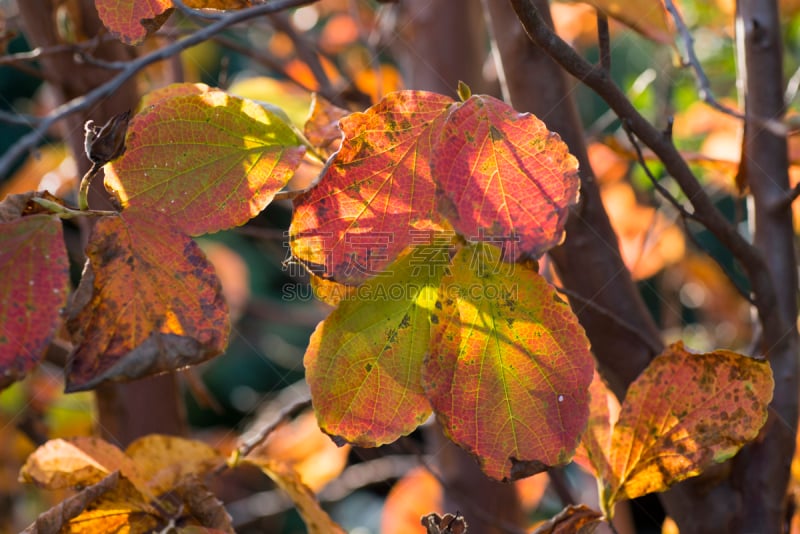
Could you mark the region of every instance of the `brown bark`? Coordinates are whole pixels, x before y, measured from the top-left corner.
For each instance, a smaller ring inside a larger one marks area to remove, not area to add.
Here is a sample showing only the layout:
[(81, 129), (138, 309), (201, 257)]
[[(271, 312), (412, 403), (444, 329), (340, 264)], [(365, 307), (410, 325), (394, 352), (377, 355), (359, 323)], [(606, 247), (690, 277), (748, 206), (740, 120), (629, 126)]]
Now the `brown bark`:
[(787, 140), (765, 130), (754, 118), (782, 119), (784, 113), (782, 39), (777, 0), (741, 0), (737, 3), (740, 33), (737, 37), (744, 50), (746, 120), (743, 156), (743, 174), (752, 191), (755, 225), (754, 242), (764, 256), (774, 287), (783, 289), (777, 292), (777, 311), (780, 321), (770, 329), (765, 328), (760, 349), (769, 359), (775, 379), (775, 387), (769, 420), (759, 440), (747, 447), (734, 461), (734, 483), (745, 504), (742, 514), (741, 531), (781, 532), (784, 518), (785, 496), (795, 444), (798, 412), (798, 364), (797, 305), (796, 297), (798, 284), (791, 208), (784, 201), (789, 191)]
[[(98, 388), (96, 394), (100, 418), (99, 427), (104, 437), (124, 445), (141, 435), (152, 432), (184, 433), (185, 425), (175, 375), (164, 375), (135, 383), (118, 385), (114, 384)], [(41, 59), (42, 70), (57, 96), (59, 104), (82, 96), (112, 78), (117, 72), (80, 61), (74, 53), (66, 52), (43, 55)], [(91, 165), (84, 153), (84, 123), (90, 118), (101, 125), (114, 115), (134, 108), (139, 103), (135, 80), (130, 80), (111, 95), (103, 99), (86, 111), (69, 115), (63, 122), (62, 133), (76, 161), (81, 176)], [(56, 26), (56, 8), (59, 3), (54, 0), (26, 0), (18, 3), (27, 38), (34, 47), (50, 47), (65, 43)], [(90, 38), (105, 31), (92, 0), (70, 0), (64, 4), (68, 6), (73, 33), (80, 38)], [(107, 41), (92, 53), (98, 58), (107, 61), (126, 61), (134, 56), (134, 50), (117, 41)], [(89, 195), (90, 207), (96, 209), (113, 209), (99, 177), (93, 183)]]

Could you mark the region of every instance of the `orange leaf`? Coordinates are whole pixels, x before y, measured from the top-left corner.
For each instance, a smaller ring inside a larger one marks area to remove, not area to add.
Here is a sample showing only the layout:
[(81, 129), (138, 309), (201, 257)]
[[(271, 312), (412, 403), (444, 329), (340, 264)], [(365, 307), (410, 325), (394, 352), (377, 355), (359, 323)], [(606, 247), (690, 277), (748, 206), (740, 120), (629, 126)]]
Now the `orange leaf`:
[(173, 9), (172, 0), (95, 0), (95, 5), (99, 16), (103, 23), (114, 35), (127, 44), (134, 45), (141, 43), (146, 37), (157, 30), (167, 20)]
[(285, 186), (302, 159), (305, 149), (282, 112), (269, 110), (251, 101), (232, 97), (217, 89), (207, 90), (190, 84), (184, 89), (176, 88), (177, 96), (162, 95), (132, 119), (128, 131), (127, 148), (122, 157), (106, 167), (105, 185), (115, 193), (129, 212), (138, 212), (142, 218), (154, 211), (166, 215), (174, 228), (191, 235), (209, 233), (242, 225), (263, 210), (272, 200), (275, 193)]
[(611, 439), (614, 425), (619, 417), (620, 405), (616, 398), (603, 381), (596, 369), (589, 389), (591, 399), (589, 421), (581, 439), (581, 446), (573, 461), (601, 480), (606, 480), (610, 477), (611, 469), (607, 455), (611, 448)]
[(61, 221), (57, 216), (41, 213), (23, 216), (31, 199), (39, 194), (27, 193), (6, 198), (0, 205), (0, 271), (4, 273), (0, 282), (0, 390), (20, 379), (38, 364), (49, 344), (59, 323), (61, 310), (66, 303), (69, 282), (68, 275), (68, 262)]
[(765, 422), (774, 384), (769, 363), (724, 350), (703, 354), (688, 353), (679, 342), (668, 348), (654, 360), (629, 388), (613, 433), (609, 461), (613, 475), (602, 482), (601, 503), (608, 517), (616, 502), (664, 490), (676, 482), (700, 474), (707, 466), (725, 461), (735, 455), (743, 445), (754, 439)]
[(173, 229), (169, 221), (155, 214), (146, 217), (123, 214), (119, 216), (105, 217), (97, 222), (87, 248), (88, 264), (80, 284), (68, 308), (67, 326), (73, 336), (75, 347), (67, 364), (67, 391), (74, 391), (91, 388), (106, 380), (125, 380), (183, 367), (219, 355), (226, 347), (229, 327), (227, 307), (213, 269), (195, 242)]

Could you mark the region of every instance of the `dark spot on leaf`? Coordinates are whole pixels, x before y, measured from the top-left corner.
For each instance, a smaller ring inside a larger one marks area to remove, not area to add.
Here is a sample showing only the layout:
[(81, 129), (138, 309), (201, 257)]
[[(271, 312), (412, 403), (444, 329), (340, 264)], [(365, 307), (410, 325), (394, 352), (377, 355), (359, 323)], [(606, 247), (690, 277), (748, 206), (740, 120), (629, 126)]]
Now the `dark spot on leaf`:
[(373, 368), (373, 364), (368, 362), (369, 363), (366, 363), (364, 367), (366, 372), (369, 373)]
[(430, 322), (433, 324), (438, 324), (439, 322), (438, 316), (434, 314), (431, 314), (430, 317)]
[(504, 134), (493, 125), (490, 125), (490, 135), (493, 141), (499, 141), (504, 139)]
[(399, 325), (399, 328), (407, 328), (410, 324), (410, 317), (408, 313), (405, 313)]

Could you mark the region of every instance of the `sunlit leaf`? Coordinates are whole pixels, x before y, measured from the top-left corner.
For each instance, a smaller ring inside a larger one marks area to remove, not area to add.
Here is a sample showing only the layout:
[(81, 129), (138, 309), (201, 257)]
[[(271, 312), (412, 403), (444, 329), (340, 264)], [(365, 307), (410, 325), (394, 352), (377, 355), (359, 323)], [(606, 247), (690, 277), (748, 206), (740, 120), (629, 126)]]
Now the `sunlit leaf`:
[(106, 186), (114, 192), (128, 211), (143, 213), (157, 212), (167, 216), (172, 227), (191, 235), (197, 235), (242, 225), (263, 210), (271, 201), (275, 193), (285, 186), (300, 162), (305, 150), (293, 129), (278, 115), (251, 101), (232, 97), (222, 91), (212, 89), (202, 93), (161, 98), (134, 117), (129, 127), (126, 152), (121, 158), (106, 167)]
[(34, 193), (8, 197), (0, 205), (0, 272), (4, 273), (0, 282), (0, 390), (21, 378), (38, 364), (49, 344), (58, 325), (61, 310), (66, 303), (68, 286), (68, 263), (61, 222), (56, 216), (41, 213), (23, 216), (23, 212)]
[(95, 4), (99, 17), (108, 30), (126, 44), (135, 45), (141, 43), (147, 36), (159, 29), (169, 16), (173, 8), (172, 0), (95, 0)]
[(20, 472), (20, 479), (50, 489), (61, 489), (96, 484), (113, 472), (118, 471), (137, 487), (146, 491), (145, 481), (134, 462), (117, 447), (99, 438), (89, 437), (50, 440), (38, 448), (29, 456)]
[(179, 485), (190, 475), (201, 477), (206, 473), (223, 464), (226, 460), (219, 452), (202, 442), (171, 436), (152, 434), (138, 439), (129, 445), (125, 452), (136, 465), (139, 473), (147, 482), (148, 489), (155, 495), (159, 495), (168, 491)]
[(686, 478), (698, 475), (708, 466), (725, 461), (735, 455), (744, 444), (755, 438), (767, 418), (767, 406), (771, 399), (774, 384), (769, 363), (724, 350), (703, 354), (688, 353), (680, 342), (669, 347), (655, 359), (629, 388), (613, 433), (609, 457), (614, 476), (603, 483), (601, 503), (606, 511), (611, 510), (616, 502), (667, 489), (671, 485)]
[(433, 156), (433, 170), (442, 200), (438, 206), (457, 231), (469, 240), (505, 239), (504, 257), (512, 261), (522, 257), (537, 258), (562, 240), (568, 209), (577, 199), (578, 186), (577, 163), (557, 134), (549, 132), (543, 122), (532, 115), (518, 113), (505, 103), (488, 96), (473, 96), (449, 113), (443, 128), (441, 142)]
[(569, 307), (530, 264), (507, 264), (500, 261), (500, 249), (487, 244), (478, 244), (461, 249), (453, 259), (452, 274), (443, 279), (433, 315), (431, 347), (423, 368), (423, 387), (446, 433), (451, 439), (477, 457), (485, 473), (493, 478), (506, 480), (520, 478), (569, 461), (588, 417), (588, 388), (592, 377), (593, 363), (587, 338)]
[(220, 354), (226, 346), (229, 328), (227, 309), (220, 286), (211, 266), (195, 242), (173, 229), (168, 219), (152, 213), (148, 218), (123, 215), (103, 218), (97, 222), (87, 248), (88, 264), (76, 293), (69, 304), (67, 324), (76, 347), (69, 357), (67, 369), (67, 389), (71, 391), (91, 388), (106, 380), (126, 380), (187, 366)]
[(288, 465), (282, 462), (263, 459), (246, 457), (244, 461), (253, 463), (263, 470), (292, 500), (305, 523), (309, 534), (345, 534), (344, 530), (330, 518), (326, 512), (321, 508), (314, 494), (302, 481), (295, 471)]
[(391, 442), (412, 431), (430, 415), (430, 406), (421, 387), (421, 370), (423, 357), (428, 348), (430, 338), (429, 315), (433, 308), (440, 280), (449, 262), (446, 249), (431, 248), (434, 254), (438, 252), (439, 262), (431, 259), (424, 248), (414, 249), (389, 266), (386, 273), (374, 277), (354, 291), (358, 299), (341, 301), (337, 309), (324, 321), (320, 323), (311, 338), (305, 357), (306, 374), (320, 426), (325, 432), (343, 441), (363, 446), (375, 446)]
[(295, 210), (290, 230), (292, 253), (318, 274), (351, 284), (356, 284), (382, 270), (398, 256), (413, 241), (413, 232), (440, 228), (435, 211), (435, 188), (428, 161), (431, 157), (443, 115), (452, 100), (442, 95), (418, 91), (404, 91), (387, 95), (380, 103), (363, 113), (355, 113), (341, 120), (340, 125), (345, 136), (340, 150), (319, 185), (295, 201)]

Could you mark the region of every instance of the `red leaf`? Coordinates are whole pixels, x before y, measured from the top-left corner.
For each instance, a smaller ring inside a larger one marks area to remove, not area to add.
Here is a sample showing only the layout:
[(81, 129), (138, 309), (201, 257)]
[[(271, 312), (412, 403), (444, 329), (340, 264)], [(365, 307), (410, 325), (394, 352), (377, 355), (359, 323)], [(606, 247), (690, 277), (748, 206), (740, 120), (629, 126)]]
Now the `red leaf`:
[(272, 200), (275, 193), (285, 186), (299, 164), (305, 151), (297, 135), (281, 115), (251, 101), (232, 97), (223, 91), (187, 84), (171, 90), (175, 97), (161, 94), (130, 122), (126, 153), (106, 168), (106, 186), (115, 192), (128, 212), (137, 212), (142, 216), (154, 211), (167, 215), (173, 227), (190, 235), (204, 234), (242, 225), (263, 210)]
[(123, 215), (103, 218), (96, 223), (87, 251), (89, 262), (77, 291), (68, 307), (68, 326), (76, 345), (67, 365), (67, 390), (72, 391), (91, 388), (103, 381), (132, 379), (201, 362), (222, 352), (226, 346), (229, 328), (227, 307), (212, 267), (194, 241), (173, 229), (169, 221), (155, 214), (145, 217)]
[(99, 16), (103, 23), (114, 35), (127, 44), (134, 45), (141, 43), (147, 36), (157, 30), (166, 20), (173, 9), (171, 0), (95, 0), (96, 8)]
[(461, 249), (453, 259), (452, 274), (443, 278), (436, 307), (438, 313), (432, 313), (431, 349), (423, 368), (423, 387), (447, 435), (455, 442), (477, 457), (485, 473), (493, 478), (505, 480), (520, 478), (569, 461), (588, 417), (588, 388), (592, 378), (593, 362), (584, 332), (568, 305), (560, 299), (554, 289), (528, 264), (507, 264), (500, 262), (500, 249), (486, 244), (479, 244)]
[(19, 379), (38, 364), (53, 337), (61, 311), (66, 303), (68, 286), (68, 263), (61, 222), (56, 216), (42, 214), (22, 216), (26, 203), (35, 195), (31, 193), (7, 198), (0, 205), (0, 272), (4, 273), (0, 282), (0, 390)]
[(316, 274), (354, 285), (381, 271), (412, 243), (414, 231), (440, 229), (435, 208), (435, 188), (429, 165), (444, 113), (453, 101), (449, 97), (423, 91), (402, 91), (387, 95), (380, 103), (363, 113), (356, 113), (342, 119), (340, 125), (345, 137), (340, 150), (318, 186), (297, 199), (290, 232), (293, 255), (312, 268)]
[(518, 113), (505, 103), (488, 96), (472, 96), (449, 114), (442, 131), (442, 142), (434, 153), (433, 167), (441, 198), (440, 209), (458, 232), (469, 240), (510, 240), (504, 246), (504, 257), (510, 261), (523, 257), (537, 258), (562, 240), (568, 209), (577, 199), (578, 186), (577, 163), (557, 134), (549, 132), (543, 122), (532, 115)]

